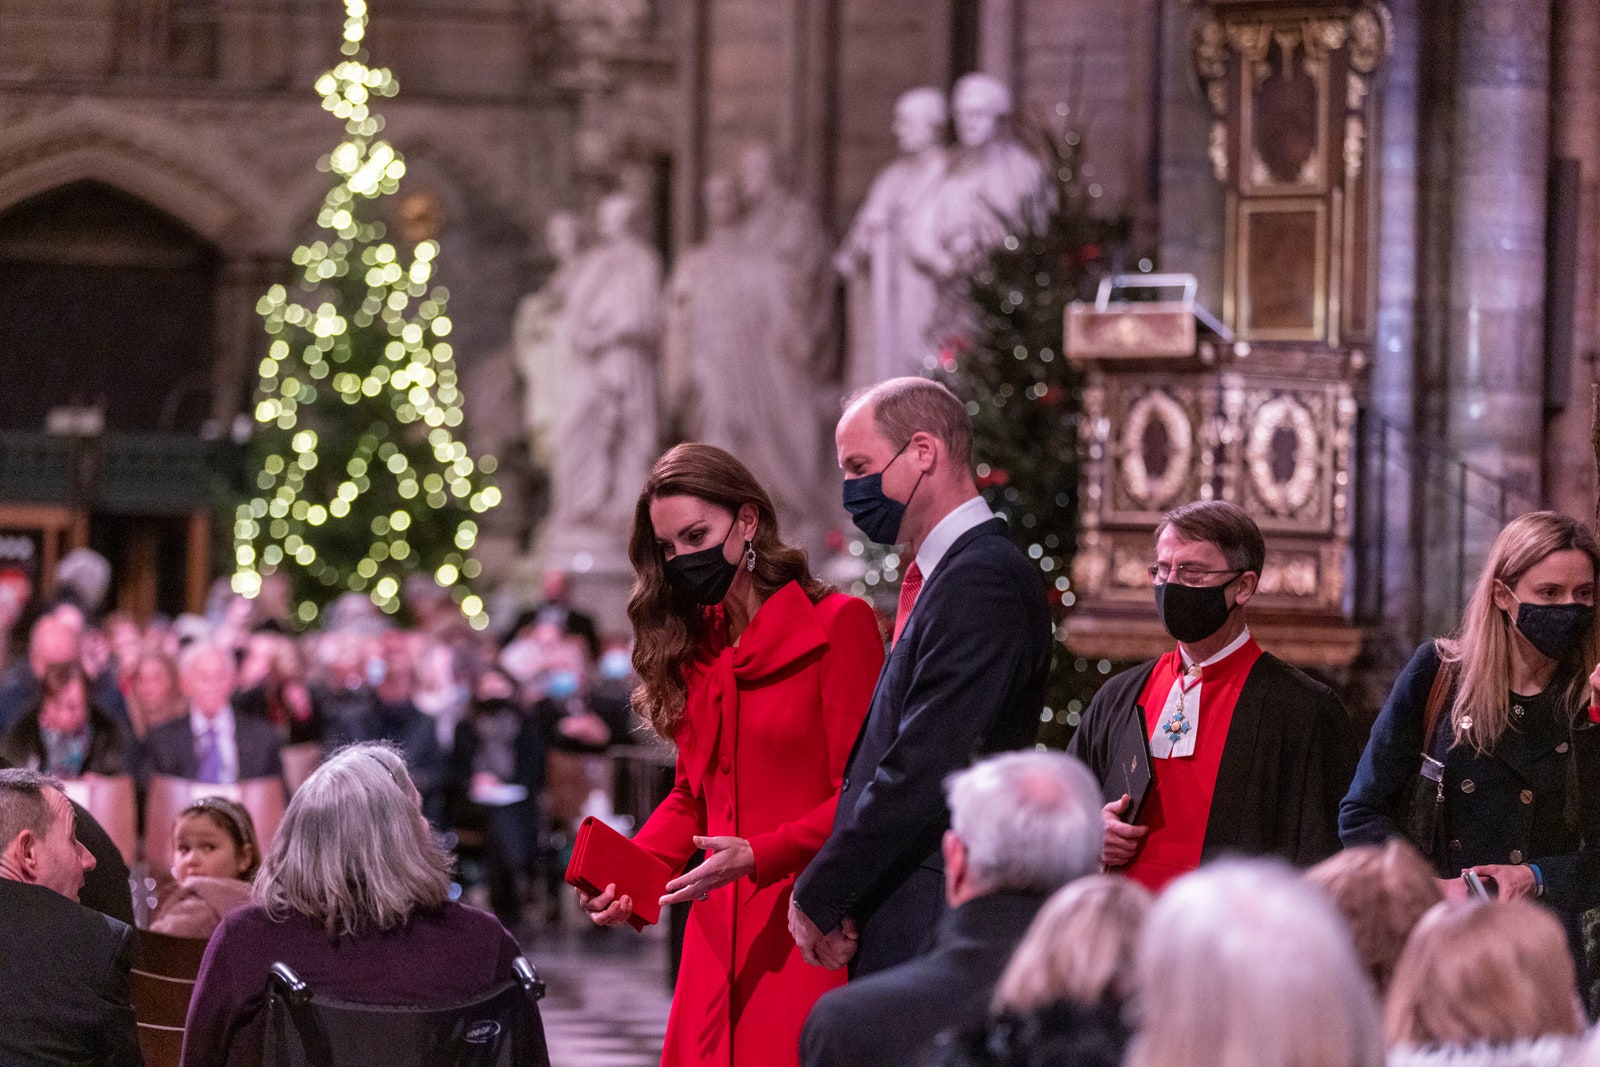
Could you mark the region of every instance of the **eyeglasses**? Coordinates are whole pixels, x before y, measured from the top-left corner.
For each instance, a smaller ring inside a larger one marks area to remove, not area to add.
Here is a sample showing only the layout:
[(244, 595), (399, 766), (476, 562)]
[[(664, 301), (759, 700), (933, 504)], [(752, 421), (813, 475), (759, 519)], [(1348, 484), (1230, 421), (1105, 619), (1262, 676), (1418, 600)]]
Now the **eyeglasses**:
[(1175, 569), (1164, 562), (1147, 567), (1147, 572), (1154, 584), (1160, 585), (1172, 582), (1184, 586), (1207, 586), (1206, 578), (1217, 575), (1230, 575), (1239, 576), (1247, 571), (1243, 568), (1216, 569), (1205, 568), (1190, 564), (1179, 564)]

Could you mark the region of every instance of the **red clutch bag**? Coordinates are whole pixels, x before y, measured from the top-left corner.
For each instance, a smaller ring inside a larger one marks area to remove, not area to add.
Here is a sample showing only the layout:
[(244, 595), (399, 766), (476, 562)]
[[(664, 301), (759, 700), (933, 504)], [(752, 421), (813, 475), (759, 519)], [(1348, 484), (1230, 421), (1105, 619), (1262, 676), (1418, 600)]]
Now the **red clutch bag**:
[(661, 908), (659, 901), (671, 876), (671, 870), (665, 862), (652, 855), (599, 819), (592, 816), (584, 818), (578, 829), (571, 858), (565, 873), (565, 881), (592, 897), (603, 893), (607, 885), (615, 884), (618, 895), (631, 896), (634, 910), (627, 920), (637, 931), (659, 921)]

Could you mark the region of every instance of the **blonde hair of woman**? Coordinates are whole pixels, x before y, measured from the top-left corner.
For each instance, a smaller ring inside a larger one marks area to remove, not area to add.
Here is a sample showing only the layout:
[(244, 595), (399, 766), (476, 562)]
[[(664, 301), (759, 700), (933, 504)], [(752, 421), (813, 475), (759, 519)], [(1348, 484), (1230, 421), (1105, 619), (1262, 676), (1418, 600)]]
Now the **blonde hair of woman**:
[(1092, 875), (1067, 884), (1052, 896), (1035, 917), (997, 985), (990, 1013), (1021, 1012), (1063, 999), (1092, 1007), (1108, 997), (1124, 1002), (1132, 993), (1135, 945), (1154, 898), (1139, 884), (1120, 876)]
[[(1572, 550), (1584, 552), (1600, 573), (1600, 549), (1591, 531), (1579, 522), (1555, 512), (1543, 511), (1522, 515), (1508, 524), (1495, 540), (1455, 636), (1436, 641), (1442, 661), (1458, 671), (1457, 698), (1450, 710), (1453, 745), (1467, 744), (1478, 756), (1493, 752), (1509, 724), (1510, 710), (1507, 694), (1512, 690), (1512, 623), (1495, 601), (1498, 584), (1511, 589), (1530, 569), (1554, 553)], [(1564, 706), (1581, 708), (1588, 704), (1588, 672), (1600, 659), (1600, 627), (1591, 626), (1583, 642), (1557, 665), (1555, 678), (1565, 680)]]
[(1440, 904), (1428, 912), (1416, 928), (1397, 963), (1387, 1002), (1386, 1035), (1391, 1046), (1457, 1046), (1529, 1042), (1551, 1035), (1575, 1038), (1585, 1027), (1577, 993), (1574, 964), (1562, 926), (1549, 911), (1528, 901), (1469, 900)]

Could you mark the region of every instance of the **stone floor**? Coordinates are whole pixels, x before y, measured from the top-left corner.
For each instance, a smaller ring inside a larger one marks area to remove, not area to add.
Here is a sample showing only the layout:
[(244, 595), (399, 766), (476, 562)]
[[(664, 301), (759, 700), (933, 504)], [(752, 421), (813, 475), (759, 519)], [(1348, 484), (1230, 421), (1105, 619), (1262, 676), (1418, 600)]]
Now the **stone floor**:
[(548, 986), (541, 1008), (553, 1067), (657, 1067), (671, 998), (667, 977), (667, 952), (663, 930), (656, 925), (639, 934), (626, 927), (612, 930), (584, 929), (571, 920), (562, 927), (527, 930), (520, 939), (525, 952)]

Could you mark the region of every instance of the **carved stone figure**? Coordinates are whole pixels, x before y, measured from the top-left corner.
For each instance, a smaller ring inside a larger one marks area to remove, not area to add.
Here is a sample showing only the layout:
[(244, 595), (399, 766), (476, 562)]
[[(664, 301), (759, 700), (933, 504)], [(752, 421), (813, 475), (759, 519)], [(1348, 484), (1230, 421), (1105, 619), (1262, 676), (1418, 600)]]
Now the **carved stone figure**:
[(964, 315), (964, 281), (992, 249), (999, 245), (1010, 230), (1037, 222), (1048, 204), (1045, 167), (1040, 158), (1017, 140), (1009, 128), (1013, 97), (1005, 85), (990, 75), (975, 72), (958, 79), (952, 94), (952, 111), (958, 144), (952, 153), (947, 173), (934, 193), (924, 201), (909, 225), (908, 238), (914, 263), (940, 281), (939, 329)]
[(673, 416), (682, 437), (723, 447), (745, 463), (772, 496), (786, 539), (809, 547), (821, 544), (831, 509), (826, 496), (824, 414), (815, 401), (818, 385), (791, 341), (806, 325), (797, 321), (804, 312), (795, 305), (793, 274), (771, 244), (752, 240), (740, 217), (740, 198), (733, 179), (713, 173), (703, 190), (708, 229), (707, 239), (680, 258), (668, 287), (664, 377)]
[(778, 182), (772, 148), (758, 143), (747, 146), (739, 157), (738, 188), (745, 209), (740, 228), (742, 238), (756, 251), (770, 256), (785, 275), (792, 309), (791, 324), (795, 330), (785, 341), (794, 350), (791, 358), (803, 366), (816, 383), (836, 380), (837, 364), (835, 281), (830, 265), (831, 243), (816, 207)]
[(554, 446), (567, 400), (566, 385), (572, 366), (570, 335), (565, 317), (568, 292), (580, 246), (581, 223), (576, 215), (562, 211), (551, 214), (545, 226), (546, 246), (557, 267), (539, 290), (524, 297), (519, 303), (513, 323), (514, 346), (524, 387), (524, 417), (534, 461), (546, 466), (554, 460)]
[(654, 366), (659, 339), (661, 268), (657, 253), (630, 231), (636, 207), (631, 197), (616, 193), (601, 202), (597, 211), (598, 242), (573, 263), (564, 316), (572, 353), (552, 471), (552, 510), (545, 544), (560, 556), (572, 544), (589, 542), (588, 552), (626, 539), (635, 504), (657, 448)]
[(924, 360), (933, 347), (927, 336), (936, 306), (935, 278), (911, 261), (906, 232), (911, 214), (930, 197), (946, 173), (948, 157), (943, 143), (948, 113), (942, 91), (922, 86), (905, 93), (897, 100), (892, 128), (902, 154), (877, 176), (833, 262), (848, 284), (849, 351), (845, 385), (852, 390), (893, 377), (922, 374), (926, 369)]

